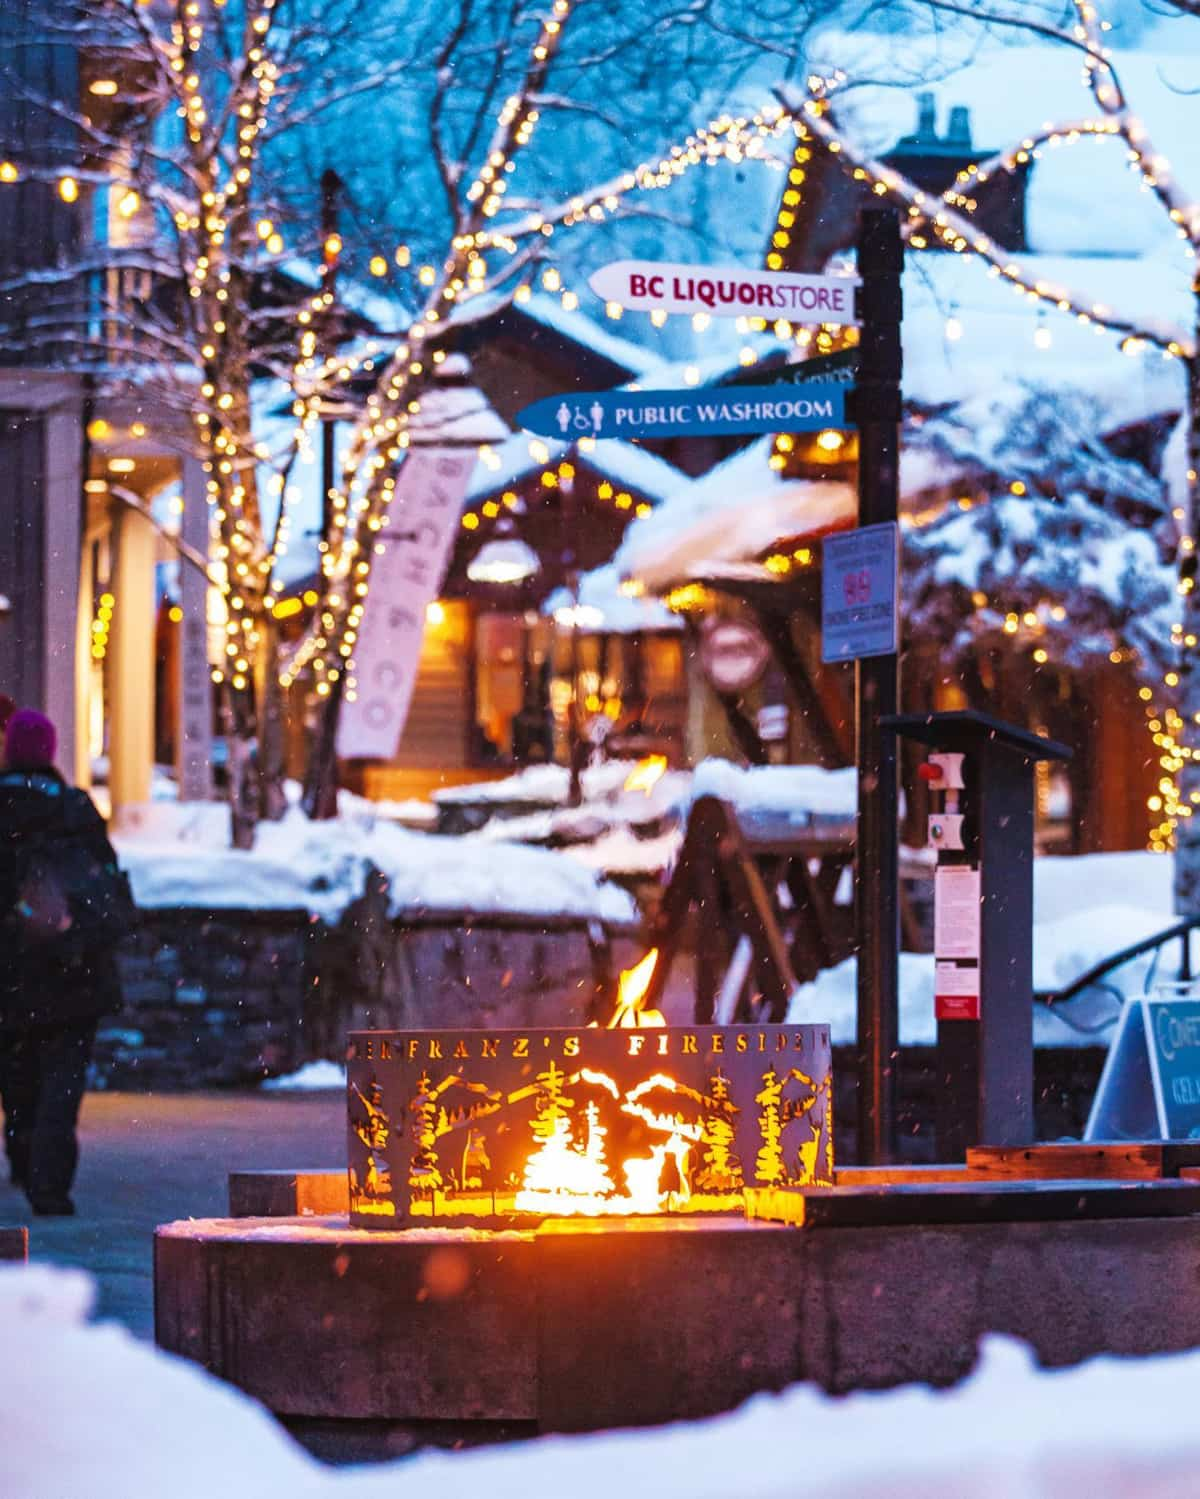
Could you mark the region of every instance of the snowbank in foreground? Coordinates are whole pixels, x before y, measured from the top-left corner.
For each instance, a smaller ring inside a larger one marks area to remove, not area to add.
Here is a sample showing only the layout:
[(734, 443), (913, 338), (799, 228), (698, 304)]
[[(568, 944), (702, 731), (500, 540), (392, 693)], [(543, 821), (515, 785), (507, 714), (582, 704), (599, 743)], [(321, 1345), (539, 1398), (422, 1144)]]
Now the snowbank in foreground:
[(332, 922), (363, 892), (368, 867), (376, 866), (389, 880), (389, 909), (393, 917), (422, 910), (594, 918), (621, 924), (636, 919), (635, 904), (622, 889), (603, 883), (595, 873), (553, 851), (522, 847), (505, 848), (502, 858), (462, 840), (417, 833), (370, 816), (345, 815), (328, 822), (309, 822), (294, 805), (280, 822), (260, 823), (253, 851), (230, 850), (228, 806), (216, 803), (178, 804), (151, 803), (125, 809), (113, 840), (123, 867), (129, 872), (138, 904), (145, 908), (176, 906), (213, 908), (305, 909)]
[(321, 1470), (257, 1405), (194, 1366), (154, 1351), (115, 1325), (90, 1326), (85, 1322), (92, 1300), (92, 1283), (79, 1272), (29, 1267), (0, 1269), (0, 1437), (0, 1486), (6, 1499), (203, 1499), (285, 1495), (305, 1499), (331, 1492)]
[(754, 1399), (729, 1417), (655, 1430), (547, 1440), (464, 1454), (427, 1455), (398, 1464), (330, 1471), (302, 1452), (259, 1406), (194, 1366), (137, 1341), (119, 1327), (88, 1325), (91, 1285), (79, 1272), (24, 1267), (0, 1269), (0, 1461), (5, 1499), (276, 1499), (399, 1499), (435, 1493), (441, 1499), (527, 1499), (530, 1494), (568, 1495), (576, 1499), (787, 1499), (803, 1491), (832, 1499), (1067, 1499), (1086, 1487), (1090, 1499), (1173, 1499), (1193, 1491), (1200, 1437), (1193, 1415), (1200, 1386), (1200, 1352), (1143, 1360), (1098, 1359), (1071, 1371), (1037, 1371), (1023, 1345), (998, 1337), (985, 1339), (977, 1372), (948, 1393), (917, 1386), (831, 1399), (805, 1386)]

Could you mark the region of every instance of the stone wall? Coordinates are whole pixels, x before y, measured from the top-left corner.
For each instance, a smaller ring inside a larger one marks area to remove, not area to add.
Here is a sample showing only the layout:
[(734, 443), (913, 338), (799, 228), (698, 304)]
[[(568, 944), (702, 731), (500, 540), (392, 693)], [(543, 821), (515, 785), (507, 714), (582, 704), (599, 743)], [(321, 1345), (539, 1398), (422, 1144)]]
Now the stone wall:
[(108, 1087), (178, 1090), (252, 1083), (268, 1075), (290, 1072), (312, 1055), (307, 1024), (315, 1019), (328, 932), (304, 910), (265, 911), (251, 910), (204, 911), (170, 908), (143, 912), (140, 926), (119, 953), (124, 1009), (100, 1022), (95, 1057), (95, 1084)]
[(470, 918), (462, 912), (388, 919), (383, 886), (374, 883), (332, 929), (302, 910), (145, 910), (139, 930), (123, 945), (119, 957), (124, 1003), (121, 1012), (100, 1022), (92, 1085), (110, 1088), (172, 1090), (249, 1085), (322, 1057), (341, 1059), (348, 1030), (366, 1028), (577, 1025), (587, 1022), (595, 995), (610, 986), (613, 971), (608, 935), (599, 922), (511, 917)]

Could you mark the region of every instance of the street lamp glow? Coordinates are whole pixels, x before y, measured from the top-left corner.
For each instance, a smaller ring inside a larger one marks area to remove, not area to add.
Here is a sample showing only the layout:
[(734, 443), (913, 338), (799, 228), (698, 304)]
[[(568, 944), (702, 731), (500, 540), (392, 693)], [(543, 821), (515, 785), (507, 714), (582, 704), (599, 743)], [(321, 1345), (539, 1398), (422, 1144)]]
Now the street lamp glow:
[(502, 584), (514, 584), (525, 580), (539, 571), (540, 563), (536, 553), (528, 545), (516, 538), (495, 539), (484, 545), (468, 565), (467, 574), (472, 581)]

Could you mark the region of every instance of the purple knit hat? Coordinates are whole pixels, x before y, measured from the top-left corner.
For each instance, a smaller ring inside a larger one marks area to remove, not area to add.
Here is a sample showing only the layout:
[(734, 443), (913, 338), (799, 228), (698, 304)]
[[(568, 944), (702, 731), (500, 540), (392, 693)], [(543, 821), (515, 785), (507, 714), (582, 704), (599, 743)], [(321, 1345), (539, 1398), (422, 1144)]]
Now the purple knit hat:
[(32, 709), (20, 709), (12, 715), (7, 726), (5, 740), (5, 762), (10, 769), (33, 770), (49, 768), (52, 764), (57, 746), (56, 728), (48, 717)]

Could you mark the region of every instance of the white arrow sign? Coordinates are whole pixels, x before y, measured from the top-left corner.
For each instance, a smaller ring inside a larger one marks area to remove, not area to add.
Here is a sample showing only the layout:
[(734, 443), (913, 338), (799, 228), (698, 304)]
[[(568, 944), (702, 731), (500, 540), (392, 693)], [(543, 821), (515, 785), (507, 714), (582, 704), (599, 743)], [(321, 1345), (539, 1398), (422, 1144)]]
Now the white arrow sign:
[(631, 310), (736, 317), (761, 317), (771, 321), (782, 319), (800, 323), (857, 324), (853, 294), (860, 280), (853, 276), (829, 276), (628, 260), (605, 265), (589, 278), (589, 285), (597, 295)]

